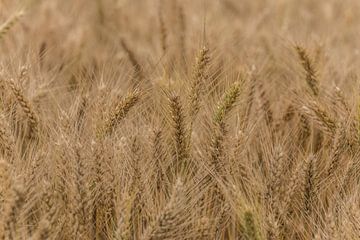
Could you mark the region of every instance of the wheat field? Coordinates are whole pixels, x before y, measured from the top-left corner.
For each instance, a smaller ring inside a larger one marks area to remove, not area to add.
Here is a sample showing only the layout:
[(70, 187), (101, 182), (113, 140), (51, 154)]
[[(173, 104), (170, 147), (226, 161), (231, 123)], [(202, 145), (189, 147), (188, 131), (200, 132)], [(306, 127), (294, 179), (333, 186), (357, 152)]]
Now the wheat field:
[(308, 239), (325, 240), (360, 240), (360, 48), (360, 2), (356, 0), (68, 0), (0, 0), (0, 240), (42, 240), (49, 239), (110, 240), (217, 239), (266, 240)]

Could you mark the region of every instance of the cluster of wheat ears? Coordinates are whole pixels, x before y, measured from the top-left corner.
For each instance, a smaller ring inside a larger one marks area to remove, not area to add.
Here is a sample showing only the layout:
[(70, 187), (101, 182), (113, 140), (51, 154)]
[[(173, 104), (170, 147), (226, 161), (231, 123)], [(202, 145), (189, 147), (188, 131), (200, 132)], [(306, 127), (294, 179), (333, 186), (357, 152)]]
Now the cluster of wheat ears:
[(1, 0), (0, 54), (0, 240), (37, 239), (112, 239), (116, 240), (209, 239), (273, 240), (282, 239), (360, 239), (360, 114), (357, 86), (359, 36), (355, 34), (360, 22), (356, 14), (360, 8), (353, 0), (341, 1), (254, 1), (216, 0), (208, 1), (89, 0), (67, 1), (10, 1)]

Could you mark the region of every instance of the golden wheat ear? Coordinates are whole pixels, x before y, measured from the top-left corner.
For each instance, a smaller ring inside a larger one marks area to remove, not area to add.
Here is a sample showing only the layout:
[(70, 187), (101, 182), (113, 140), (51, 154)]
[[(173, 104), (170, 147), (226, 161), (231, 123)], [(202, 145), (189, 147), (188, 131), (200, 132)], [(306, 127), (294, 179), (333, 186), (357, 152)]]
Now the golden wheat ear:
[(229, 113), (234, 107), (237, 100), (240, 94), (241, 86), (240, 82), (236, 82), (235, 84), (228, 89), (223, 98), (218, 105), (214, 115), (214, 121), (217, 125), (221, 125), (224, 123), (225, 119)]
[(319, 103), (315, 101), (311, 101), (307, 106), (303, 106), (301, 109), (303, 113), (304, 114), (310, 119), (311, 119), (319, 126), (322, 131), (330, 136), (334, 136), (337, 128), (337, 123), (333, 117), (322, 107), (321, 107)]
[(317, 72), (314, 64), (307, 52), (306, 49), (301, 46), (297, 45), (296, 44), (295, 49), (298, 55), (302, 66), (305, 71), (306, 76), (305, 78), (307, 83), (313, 94), (313, 95), (318, 96), (319, 94), (319, 82), (317, 76)]
[(210, 59), (209, 54), (209, 50), (205, 45), (199, 52), (197, 57), (196, 58), (196, 62), (193, 68), (193, 73), (190, 92), (189, 97), (189, 114), (191, 119), (191, 123), (193, 123), (197, 114), (199, 110), (200, 104), (200, 97), (206, 83), (207, 77), (207, 70), (209, 63)]
[(14, 137), (13, 136), (10, 131), (9, 127), (5, 120), (3, 116), (0, 116), (0, 146), (2, 149), (5, 157), (12, 163), (13, 158), (16, 156), (15, 141)]
[(97, 131), (97, 135), (98, 139), (102, 139), (107, 136), (111, 135), (121, 121), (125, 118), (128, 113), (135, 105), (139, 100), (140, 98), (140, 92), (137, 90), (135, 90), (130, 92), (116, 105), (114, 109), (112, 109), (109, 115), (105, 120), (103, 124), (103, 126), (99, 127)]
[(187, 132), (184, 113), (183, 112), (183, 108), (179, 96), (173, 95), (175, 96), (170, 96), (169, 100), (171, 115), (173, 132), (174, 148), (174, 154), (173, 152), (174, 160), (175, 174), (181, 174), (183, 170), (186, 166), (188, 157), (189, 155), (188, 151), (187, 138)]
[(40, 128), (39, 118), (32, 105), (25, 95), (20, 87), (16, 85), (15, 80), (11, 79), (5, 82), (9, 83), (8, 84), (15, 98), (28, 119), (29, 124), (29, 128), (28, 137), (32, 139), (37, 137), (39, 133), (39, 126)]
[(222, 173), (224, 163), (221, 158), (223, 157), (223, 143), (226, 132), (225, 125), (225, 120), (229, 113), (233, 109), (238, 98), (240, 93), (240, 83), (237, 82), (230, 87), (224, 95), (222, 99), (219, 103), (215, 111), (213, 119), (215, 127), (213, 133), (211, 141), (211, 162), (212, 166), (216, 171), (218, 173)]

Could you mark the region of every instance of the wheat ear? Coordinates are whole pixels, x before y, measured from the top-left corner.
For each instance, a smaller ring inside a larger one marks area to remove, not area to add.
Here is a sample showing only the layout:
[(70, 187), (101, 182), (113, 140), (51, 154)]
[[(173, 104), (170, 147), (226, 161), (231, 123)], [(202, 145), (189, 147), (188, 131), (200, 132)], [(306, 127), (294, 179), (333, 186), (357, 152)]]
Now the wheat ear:
[(176, 231), (182, 226), (180, 225), (185, 224), (190, 220), (188, 217), (189, 214), (184, 214), (179, 210), (179, 206), (180, 207), (187, 203), (184, 202), (185, 196), (184, 187), (182, 181), (179, 179), (177, 179), (169, 202), (156, 218), (144, 234), (141, 239), (144, 240), (176, 239), (179, 235), (181, 233)]
[(295, 46), (295, 48), (296, 50), (302, 65), (306, 73), (306, 81), (311, 90), (313, 94), (313, 95), (317, 96), (319, 93), (319, 83), (317, 77), (317, 72), (315, 67), (310, 57), (304, 48), (300, 46)]
[(140, 95), (139, 91), (136, 90), (129, 93), (125, 96), (123, 100), (120, 101), (110, 113), (109, 115), (106, 119), (104, 125), (100, 128), (98, 130), (98, 138), (102, 138), (106, 136), (111, 135), (118, 125), (126, 116), (130, 110), (139, 100), (140, 99)]
[(255, 221), (254, 215), (252, 211), (245, 211), (244, 216), (244, 221), (245, 235), (245, 239), (250, 240), (259, 240), (261, 239), (259, 235), (259, 230)]
[(324, 132), (333, 137), (336, 132), (337, 126), (335, 121), (326, 110), (321, 107), (317, 102), (313, 101), (307, 106), (303, 106), (302, 109), (303, 113), (316, 122)]
[(28, 119), (29, 123), (29, 137), (33, 138), (33, 137), (37, 136), (37, 135), (39, 131), (39, 118), (35, 112), (32, 105), (31, 106), (30, 102), (25, 96), (22, 90), (15, 84), (14, 80), (10, 79), (12, 80), (7, 81), (7, 82), (17, 101), (26, 115)]
[(178, 174), (185, 168), (186, 160), (188, 157), (188, 148), (186, 136), (187, 136), (187, 132), (185, 122), (185, 118), (183, 113), (183, 109), (181, 104), (179, 96), (171, 96), (169, 100), (170, 102), (171, 116), (172, 120), (173, 130), (174, 131), (173, 136), (175, 144), (175, 150), (174, 154), (175, 158), (175, 172)]
[(204, 81), (207, 79), (206, 72), (210, 59), (209, 54), (209, 50), (208, 48), (204, 46), (199, 52), (197, 57), (196, 58), (196, 62), (193, 69), (193, 74), (190, 93), (189, 98), (190, 112), (191, 122), (193, 123), (194, 120), (199, 110), (200, 98), (201, 91), (203, 87)]
[(316, 192), (315, 177), (316, 179), (315, 173), (316, 175), (315, 168), (315, 160), (316, 160), (314, 156), (310, 156), (306, 169), (305, 179), (304, 198), (304, 206), (306, 214), (310, 216), (310, 215), (312, 211), (312, 204), (313, 204)]
[(234, 108), (236, 101), (238, 98), (240, 94), (240, 83), (236, 82), (225, 94), (223, 98), (219, 104), (218, 105), (214, 115), (214, 120), (215, 124), (219, 125), (219, 126), (224, 124), (224, 121), (229, 112)]
[(12, 157), (15, 153), (16, 155), (15, 148), (15, 142), (14, 138), (11, 133), (10, 134), (9, 128), (2, 117), (0, 117), (0, 145), (2, 148), (4, 152), (4, 157), (9, 158), (9, 160), (12, 160)]

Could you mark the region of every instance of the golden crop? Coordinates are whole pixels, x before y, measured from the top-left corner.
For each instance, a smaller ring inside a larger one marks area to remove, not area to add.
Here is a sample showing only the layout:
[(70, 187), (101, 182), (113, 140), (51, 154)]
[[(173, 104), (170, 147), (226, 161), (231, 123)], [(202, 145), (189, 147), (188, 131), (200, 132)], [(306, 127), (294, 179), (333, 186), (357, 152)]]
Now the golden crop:
[(353, 240), (360, 239), (360, 93), (358, 76), (360, 72), (360, 2), (356, 0), (59, 0), (0, 0), (0, 240), (74, 239), (85, 240), (175, 240), (190, 239), (285, 240), (290, 239)]

